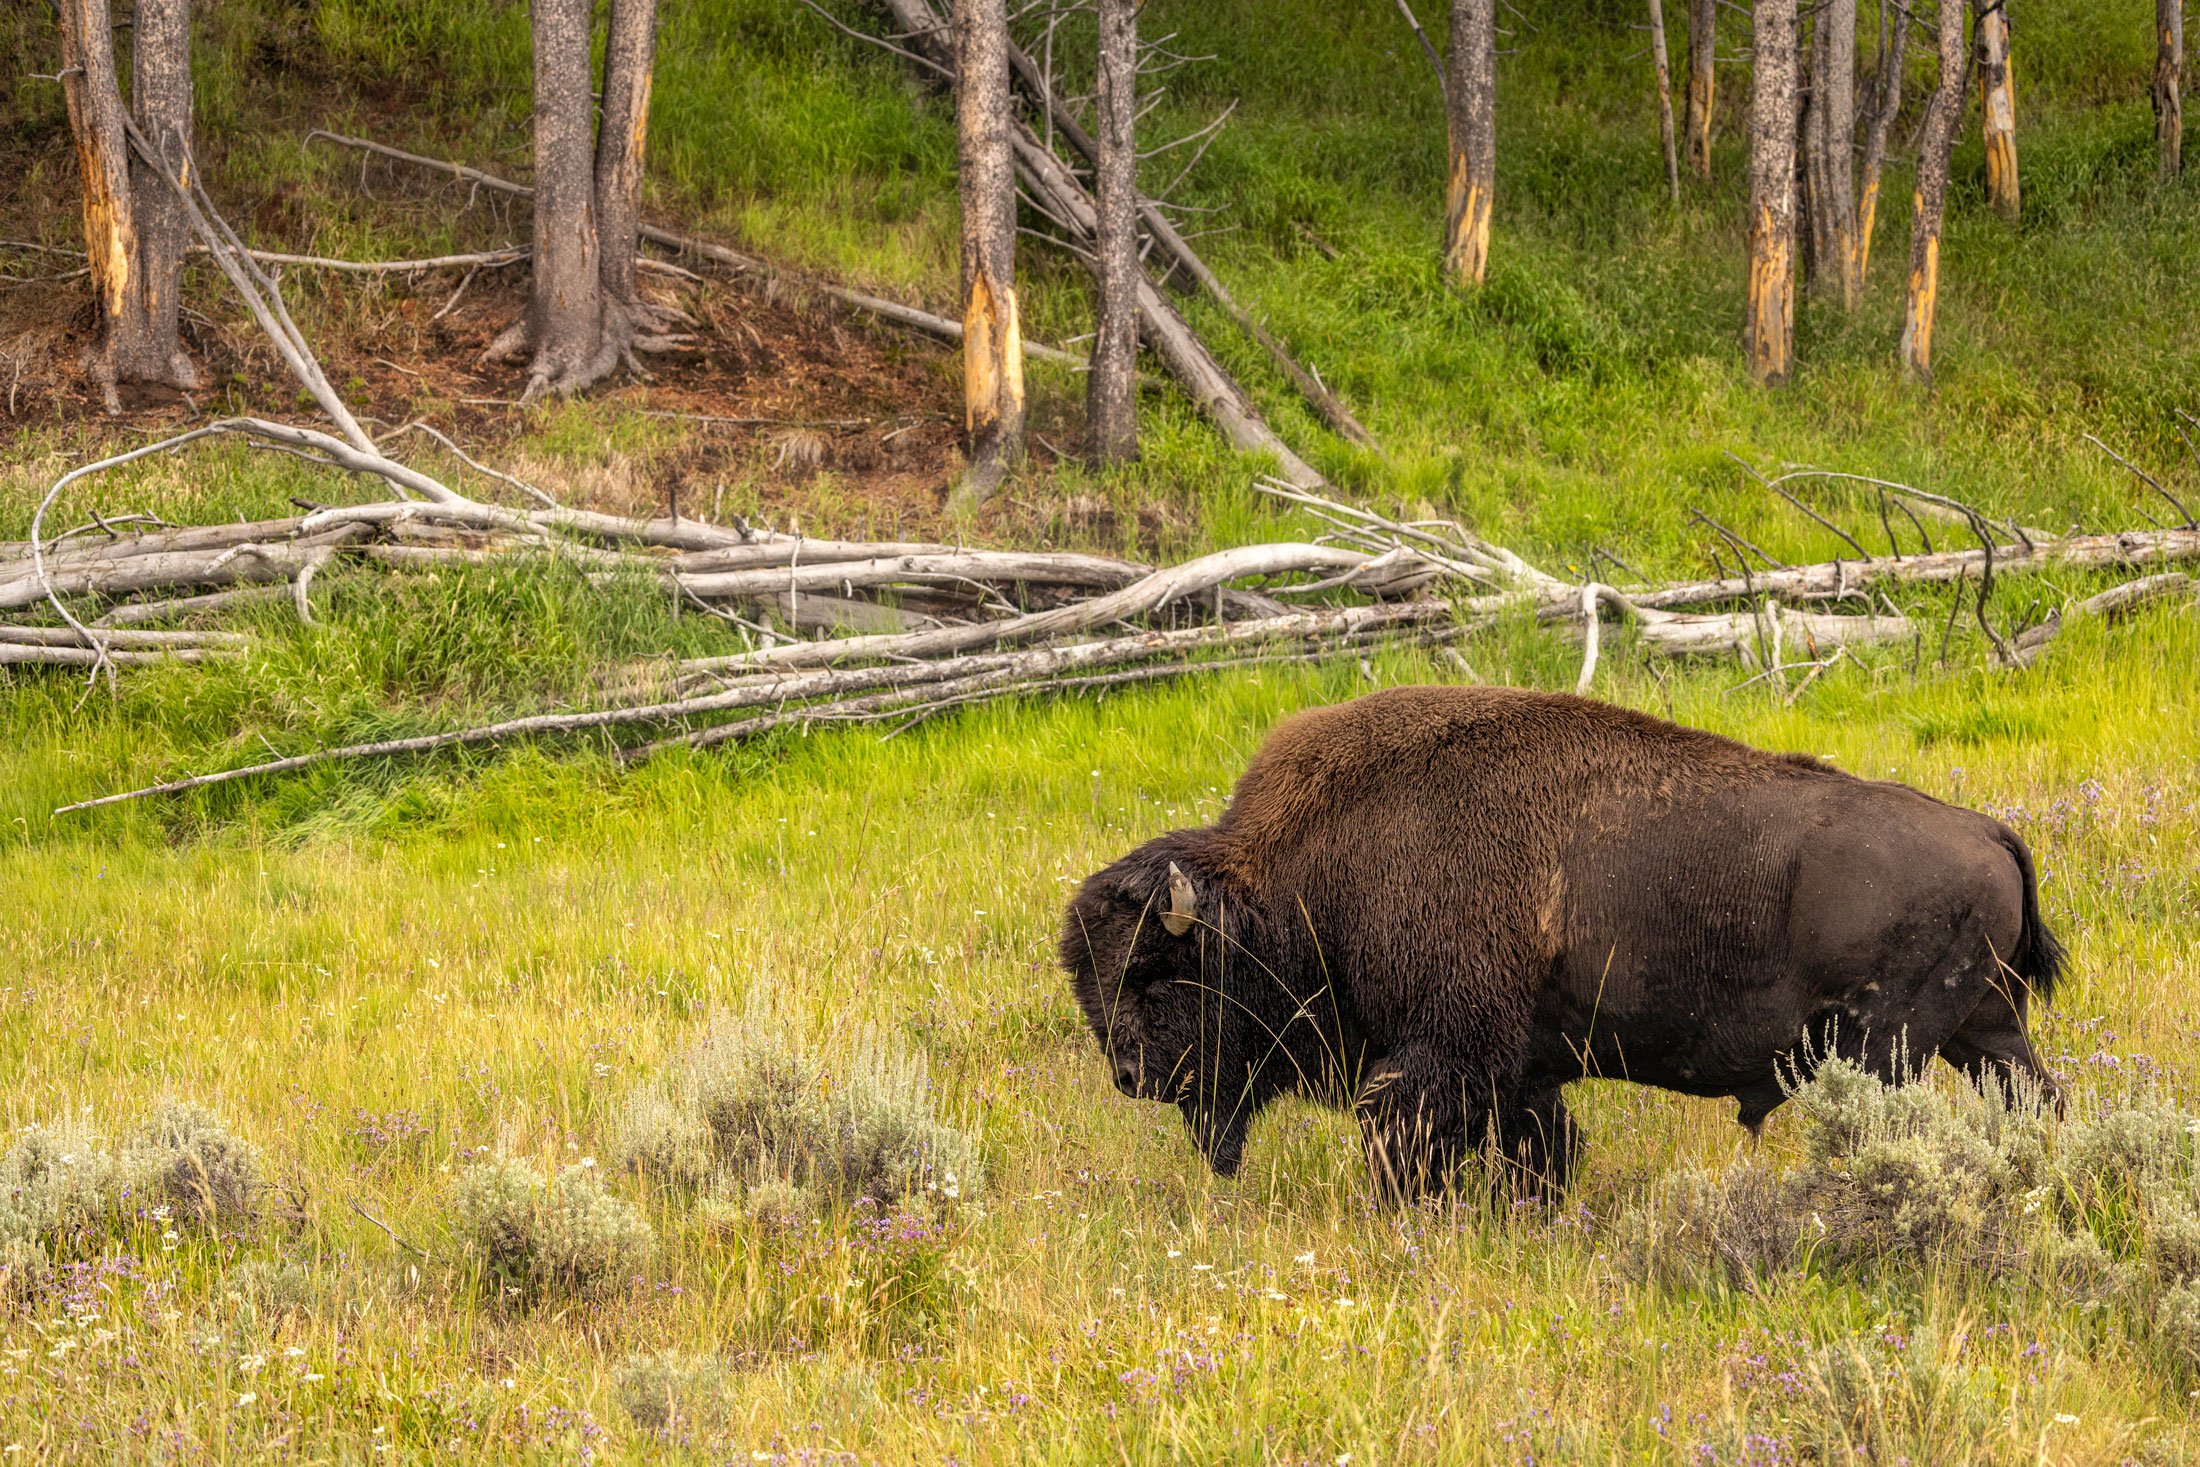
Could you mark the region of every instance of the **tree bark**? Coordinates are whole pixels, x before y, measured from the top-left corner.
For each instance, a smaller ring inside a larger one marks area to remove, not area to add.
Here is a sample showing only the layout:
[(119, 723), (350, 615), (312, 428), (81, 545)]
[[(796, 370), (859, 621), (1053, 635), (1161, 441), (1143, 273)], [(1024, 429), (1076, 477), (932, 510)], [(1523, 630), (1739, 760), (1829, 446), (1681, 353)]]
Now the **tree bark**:
[(991, 496), (1022, 454), (1025, 410), (1018, 304), (1014, 286), (1015, 224), (1014, 164), (1010, 140), (1010, 104), (1006, 0), (956, 0), (956, 93), (960, 172), (962, 281), (965, 299), (964, 377), (970, 470), (956, 497), (964, 503), (978, 503)]
[(1494, 112), (1494, 27), (1496, 0), (1454, 0), (1451, 8), (1449, 74), (1446, 95), (1450, 155), (1446, 228), (1446, 268), (1460, 284), (1480, 284), (1486, 277), (1495, 165)]
[(1857, 227), (1853, 164), (1855, 112), (1854, 91), (1856, 0), (1827, 0), (1815, 21), (1811, 59), (1811, 79), (1804, 168), (1809, 239), (1806, 277), (1813, 293), (1838, 298), (1844, 310), (1855, 308), (1857, 293), (1855, 242)]
[(1905, 372), (1929, 382), (1931, 378), (1931, 350), (1937, 303), (1940, 241), (1950, 154), (1961, 119), (1965, 65), (1963, 0), (1941, 0), (1938, 27), (1939, 76), (1921, 137), (1914, 197), (1910, 271), (1900, 353)]
[(634, 350), (661, 350), (673, 344), (664, 333), (674, 323), (640, 297), (635, 264), (640, 229), (639, 208), (653, 70), (656, 0), (611, 0), (605, 56), (601, 120), (596, 142), (594, 181), (606, 331), (616, 338), (626, 366), (640, 373)]
[(1711, 150), (1716, 83), (1715, 74), (1716, 11), (1719, 0), (1689, 0), (1689, 52), (1690, 72), (1687, 89), (1686, 108), (1687, 150), (1690, 166), (1700, 179), (1711, 179)]
[(531, 0), (533, 45), (535, 182), (531, 295), (527, 313), (490, 347), (488, 357), (511, 361), (532, 350), (525, 400), (549, 391), (568, 394), (598, 381), (618, 364), (621, 343), (606, 331), (593, 160), (590, 0)]
[[(137, 216), (140, 266), (137, 304), (144, 317), (145, 338), (154, 357), (142, 365), (159, 370), (139, 377), (186, 390), (199, 385), (198, 371), (182, 348), (178, 328), (182, 260), (191, 235), (189, 220), (174, 192), (142, 159), (131, 157), (130, 175)], [(175, 156), (187, 155), (192, 137), (189, 0), (139, 0), (133, 36), (132, 109), (141, 130), (157, 149), (176, 148)]]
[[(124, 108), (114, 63), (112, 26), (107, 0), (59, 0), (63, 89), (81, 176), (85, 242), (95, 308), (94, 338), (85, 360), (109, 413), (121, 411), (118, 383), (148, 381), (187, 389), (198, 381), (176, 335), (173, 259), (180, 258), (180, 243), (165, 235), (172, 263), (150, 280), (132, 178)], [(179, 85), (186, 143), (189, 103), (187, 15), (169, 14), (166, 0), (151, 5), (154, 42), (141, 47), (154, 74), (151, 92), (160, 116), (173, 125)]]
[(1123, 462), (1137, 457), (1136, 354), (1138, 335), (1137, 287), (1142, 274), (1137, 249), (1138, 199), (1135, 132), (1138, 0), (1097, 0), (1098, 29), (1095, 180), (1096, 226), (1094, 249), (1097, 301), (1096, 337), (1087, 384), (1088, 453), (1097, 463)]
[(1797, 0), (1756, 0), (1754, 11), (1754, 52), (1750, 114), (1751, 176), (1749, 259), (1745, 340), (1751, 375), (1761, 385), (1784, 383), (1792, 369), (1794, 305), (1795, 161), (1797, 126)]
[(1660, 139), (1671, 200), (1677, 204), (1680, 198), (1679, 170), (1668, 50), (1661, 0), (1648, 0), (1648, 15), (1660, 117)]
[(2160, 177), (2172, 181), (2181, 175), (2182, 123), (2182, 76), (2184, 56), (2183, 0), (2157, 0), (2157, 32), (2158, 48), (2153, 87), (2153, 103), (2157, 126)]
[(1901, 106), (1903, 68), (1910, 15), (1906, 6), (1893, 7), (1893, 25), (1877, 75), (1864, 142), (1858, 198), (1853, 278), (1860, 291), (1867, 278), (1887, 143)]
[(1982, 132), (1985, 147), (1987, 203), (2009, 221), (2015, 222), (2021, 213), (2021, 192), (2014, 130), (2015, 104), (2009, 56), (2009, 34), (2005, 0), (1973, 0), (1977, 13), (1976, 36), (1983, 115)]

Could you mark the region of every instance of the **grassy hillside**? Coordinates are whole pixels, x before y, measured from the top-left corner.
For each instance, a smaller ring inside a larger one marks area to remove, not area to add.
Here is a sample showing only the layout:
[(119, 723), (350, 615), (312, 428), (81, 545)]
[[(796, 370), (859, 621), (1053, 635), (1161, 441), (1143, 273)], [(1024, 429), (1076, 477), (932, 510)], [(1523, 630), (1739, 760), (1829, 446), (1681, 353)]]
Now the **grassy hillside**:
[[(1117, 1096), (1051, 962), (1059, 905), (1074, 879), (1153, 833), (1211, 817), (1265, 729), (1294, 708), (1459, 672), (1413, 654), (938, 719), (895, 739), (827, 732), (622, 772), (587, 744), (340, 768), (56, 821), (53, 806), (150, 777), (581, 698), (605, 661), (730, 643), (646, 590), (507, 568), (407, 580), (333, 569), (316, 584), (317, 627), (256, 615), (260, 653), (238, 666), (134, 672), (113, 698), (64, 676), (0, 674), (0, 1104), (10, 1127), (123, 1137), (162, 1098), (202, 1102), (262, 1153), (258, 1218), (197, 1229), (134, 1198), (40, 1267), (0, 1253), (0, 1447), (15, 1461), (159, 1458), (1012, 1461), (2172, 1462), (2194, 1454), (2195, 1331), (2178, 1323), (2166, 1186), (2194, 1195), (2189, 1139), (2159, 1148), (2169, 1180), (2032, 1199), (2098, 1243), (2098, 1264), (2037, 1248), (2009, 1268), (1939, 1247), (1856, 1266), (1827, 1250), (1751, 1283), (1640, 1267), (1642, 1209), (1675, 1174), (1810, 1163), (1811, 1130), (1785, 1110), (1752, 1147), (1723, 1105), (1606, 1084), (1579, 1087), (1590, 1162), (1562, 1209), (1376, 1211), (1345, 1121), (1299, 1106), (1263, 1120), (1238, 1182), (1206, 1176), (1172, 1116)], [(1903, 386), (1891, 369), (1908, 180), (1894, 174), (1863, 311), (1804, 310), (1797, 383), (1758, 394), (1740, 367), (1739, 67), (1725, 69), (1718, 184), (1666, 204), (1633, 8), (1538, 0), (1506, 23), (1494, 277), (1471, 297), (1436, 276), (1442, 121), (1427, 68), (1389, 5), (1153, 0), (1144, 25), (1192, 55), (1154, 128), (1239, 110), (1180, 198), (1219, 213), (1210, 258), (1384, 440), (1386, 460), (1329, 441), (1221, 323), (1199, 315), (1286, 434), (1354, 493), (1459, 516), (1561, 570), (1601, 545), (1653, 573), (1704, 565), (1698, 508), (1788, 559), (1832, 555), (1840, 542), (1746, 483), (1721, 452), (1901, 477), (2043, 526), (2131, 527), (2153, 504), (2080, 436), (2091, 431), (2197, 491), (2167, 410), (2200, 408), (2200, 191), (2153, 182), (2145, 26), (2107, 7), (2036, 0), (2015, 18), (2027, 219), (2013, 231), (1982, 209), (1976, 136), (1957, 153), (1935, 390)], [(2039, 1039), (2074, 1091), (2065, 1139), (2134, 1097), (2189, 1096), (2200, 1023), (2200, 617), (2182, 605), (2067, 632), (2031, 670), (1994, 669), (1976, 629), (1832, 668), (1792, 699), (1732, 668), (1607, 660), (1600, 695), (1999, 813), (2033, 842), (2073, 972)], [(727, 283), (702, 296), (719, 333), (762, 322), (769, 358), (735, 346), (659, 381), (519, 414), (472, 404), (457, 337), (426, 324), (452, 282), (334, 284), (297, 275), (285, 286), (355, 394), (388, 418), (418, 413), (591, 504), (711, 506), (821, 530), (937, 526), (940, 479), (848, 461), (792, 471), (769, 436), (713, 440), (641, 410), (802, 381), (788, 412), (953, 416), (953, 358)], [(720, 1011), (770, 1001), (845, 1088), (867, 1046), (924, 1060), (922, 1102), (978, 1139), (985, 1171), (961, 1206), (895, 1216), (843, 1205), (789, 1228), (753, 1207), (614, 1174), (656, 1241), (590, 1297), (506, 1294), (459, 1223), (453, 1183), (487, 1154), (611, 1174), (630, 1107)], [(666, 0), (650, 208), (761, 253), (940, 305), (953, 302), (953, 138), (941, 99), (788, 0)], [(239, 0), (202, 18), (199, 96), (217, 194), (269, 246), (385, 256), (516, 239), (515, 222), (452, 191), (301, 144), (312, 125), (523, 168), (526, 23), (518, 7), (433, 0)], [(1319, 529), (1271, 511), (1179, 401), (1145, 399), (1146, 461), (1110, 477), (1052, 464), (964, 534), (1168, 553)], [(56, 513), (134, 508), (202, 522), (357, 492), (306, 464), (237, 449), (148, 464), (73, 496)], [(0, 112), (21, 163), (0, 195), (0, 237), (68, 241), (67, 157), (53, 88), (7, 77)], [(0, 537), (18, 537), (51, 478), (113, 432), (55, 394), (0, 422)], [(296, 412), (208, 279), (195, 288), (219, 397)], [(1484, 679), (1570, 688), (1578, 653), (1517, 625), (1464, 648)], [(1078, 270), (1030, 245), (1033, 334), (1074, 337), (1089, 311)], [(2035, 615), (2096, 583), (2048, 574), (2005, 582), (1999, 613)], [(66, 285), (0, 296), (0, 326), (46, 330)], [(1076, 382), (1040, 377), (1042, 431), (1075, 438)], [(10, 15), (0, 32), (50, 72), (44, 20)], [(478, 322), (517, 304), (516, 284), (483, 282)], [(1829, 493), (1819, 503), (1862, 533), (1871, 506)], [(819, 361), (840, 328), (862, 372)], [(1945, 592), (1897, 598), (1938, 626)]]

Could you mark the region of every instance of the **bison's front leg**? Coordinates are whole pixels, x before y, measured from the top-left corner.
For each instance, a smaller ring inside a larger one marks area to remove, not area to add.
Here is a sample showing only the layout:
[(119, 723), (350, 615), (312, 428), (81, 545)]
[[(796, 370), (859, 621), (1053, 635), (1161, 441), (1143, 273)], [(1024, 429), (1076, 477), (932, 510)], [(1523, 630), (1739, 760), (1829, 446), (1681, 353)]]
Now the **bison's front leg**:
[(1470, 1132), (1479, 1133), (1487, 1114), (1486, 1106), (1472, 1106), (1456, 1071), (1421, 1051), (1394, 1053), (1375, 1065), (1357, 1090), (1355, 1101), (1375, 1192), (1385, 1202), (1406, 1203), (1448, 1188), (1462, 1161)]

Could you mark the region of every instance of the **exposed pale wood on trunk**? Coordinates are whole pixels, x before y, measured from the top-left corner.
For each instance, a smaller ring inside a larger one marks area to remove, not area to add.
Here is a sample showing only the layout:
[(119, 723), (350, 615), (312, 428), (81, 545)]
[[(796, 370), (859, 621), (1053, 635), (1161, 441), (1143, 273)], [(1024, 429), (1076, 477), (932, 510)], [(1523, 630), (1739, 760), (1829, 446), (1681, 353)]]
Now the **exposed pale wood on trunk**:
[(596, 139), (594, 182), (606, 332), (614, 338), (627, 369), (640, 373), (635, 350), (664, 350), (676, 344), (669, 332), (676, 322), (640, 296), (635, 269), (640, 226), (639, 212), (653, 71), (657, 0), (614, 0), (610, 7), (605, 53), (601, 117)]
[(1486, 278), (1495, 177), (1494, 54), (1496, 0), (1453, 0), (1451, 12), (1449, 71), (1446, 96), (1449, 161), (1446, 203), (1445, 265), (1455, 282), (1479, 285)]
[(1716, 17), (1719, 0), (1689, 0), (1689, 73), (1686, 104), (1687, 153), (1691, 168), (1701, 179), (1710, 180), (1716, 86), (1715, 63)]
[(1761, 386), (1785, 382), (1792, 369), (1794, 307), (1795, 153), (1797, 130), (1797, 0), (1756, 0), (1750, 117), (1751, 179), (1745, 343), (1751, 375)]
[(1875, 79), (1860, 166), (1853, 277), (1860, 291), (1867, 279), (1887, 144), (1902, 103), (1902, 82), (1910, 15), (1907, 5), (1892, 6), (1891, 25)]
[(964, 388), (969, 468), (955, 498), (968, 505), (991, 497), (1022, 458), (1025, 410), (1018, 302), (1015, 287), (1015, 166), (1012, 152), (1006, 0), (955, 0), (956, 100), (961, 210), (961, 273), (964, 302)]
[(1858, 294), (1856, 240), (1858, 225), (1853, 176), (1855, 35), (1856, 21), (1855, 0), (1826, 0), (1814, 24), (1804, 172), (1807, 196), (1806, 213), (1809, 228), (1805, 275), (1813, 291), (1839, 300), (1844, 309), (1853, 309)]
[[(144, 337), (151, 356), (144, 365), (158, 370), (144, 378), (185, 390), (199, 386), (199, 374), (181, 344), (178, 329), (182, 259), (192, 231), (180, 200), (142, 160), (132, 159), (130, 173), (137, 218), (139, 267), (135, 307), (142, 313)], [(138, 0), (132, 38), (132, 110), (142, 131), (159, 147), (174, 143), (187, 150), (192, 134), (189, 0)]]
[(1095, 187), (1096, 225), (1093, 248), (1097, 305), (1096, 335), (1087, 387), (1087, 453), (1098, 463), (1117, 463), (1136, 458), (1138, 451), (1136, 407), (1137, 289), (1142, 272), (1137, 253), (1138, 190), (1135, 127), (1138, 52), (1137, 29), (1138, 0), (1097, 0), (1098, 18)]
[(1659, 111), (1661, 148), (1667, 176), (1670, 197), (1677, 205), (1680, 197), (1679, 170), (1668, 48), (1661, 0), (1648, 0), (1649, 23)]
[(2152, 99), (2157, 131), (2160, 176), (2166, 180), (2180, 177), (2183, 133), (2182, 79), (2184, 64), (2183, 0), (2157, 0), (2157, 57), (2153, 80)]
[(1932, 341), (1937, 308), (1940, 246), (1950, 155), (1963, 110), (1963, 79), (1966, 65), (1962, 0), (1940, 0), (1937, 36), (1939, 75), (1920, 139), (1913, 207), (1913, 223), (1905, 311), (1899, 349), (1904, 371), (1929, 382), (1932, 374)]
[(2015, 132), (2015, 100), (2009, 48), (2009, 27), (2005, 0), (1972, 0), (1976, 9), (1976, 41), (1982, 112), (1982, 134), (1985, 150), (1987, 200), (1990, 206), (2013, 223), (2021, 214), (2021, 193)]

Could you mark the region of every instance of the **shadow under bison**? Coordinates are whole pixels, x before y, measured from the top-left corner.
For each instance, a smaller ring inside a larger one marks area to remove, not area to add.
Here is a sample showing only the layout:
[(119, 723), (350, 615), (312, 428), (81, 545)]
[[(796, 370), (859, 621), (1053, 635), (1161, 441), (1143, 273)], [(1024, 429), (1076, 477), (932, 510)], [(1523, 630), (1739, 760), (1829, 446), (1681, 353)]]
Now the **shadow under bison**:
[(1755, 1130), (1818, 1058), (1840, 1054), (1891, 1083), (1908, 1080), (1936, 1053), (1980, 1080), (2024, 1081), (2055, 1097), (2026, 1036), (2027, 1000), (2050, 997), (2062, 952), (2040, 918), (2032, 859), (2020, 838), (1997, 821), (1892, 783), (1860, 780), (1806, 756), (1778, 755), (1592, 700), (1501, 688), (1412, 687), (1299, 714), (1279, 725), (1248, 768), (1217, 824), (1165, 834), (1090, 877), (1070, 903), (1059, 953), (1124, 1094), (1179, 1105), (1202, 1155), (1223, 1176), (1239, 1168), (1248, 1124), (1269, 1101), (1294, 1092), (1356, 1110), (1378, 1190), (1401, 1200), (1448, 1186), (1467, 1154), (1491, 1144), (1522, 1187), (1562, 1188), (1578, 1147), (1560, 1087), (1584, 1076), (1617, 1077), (1693, 1095), (1735, 1097), (1741, 1123)]

